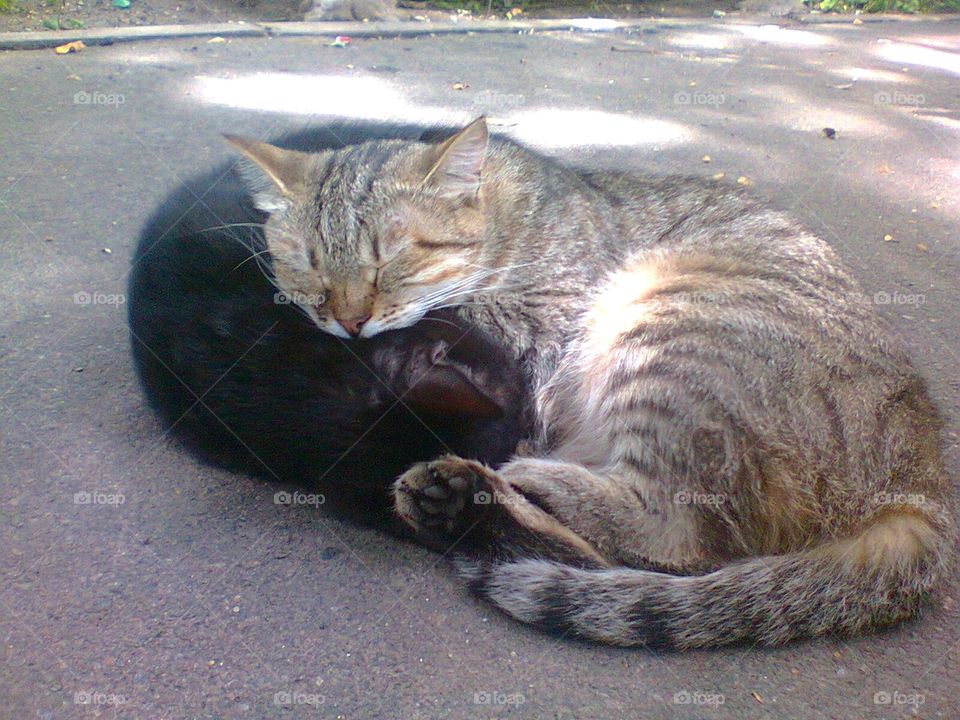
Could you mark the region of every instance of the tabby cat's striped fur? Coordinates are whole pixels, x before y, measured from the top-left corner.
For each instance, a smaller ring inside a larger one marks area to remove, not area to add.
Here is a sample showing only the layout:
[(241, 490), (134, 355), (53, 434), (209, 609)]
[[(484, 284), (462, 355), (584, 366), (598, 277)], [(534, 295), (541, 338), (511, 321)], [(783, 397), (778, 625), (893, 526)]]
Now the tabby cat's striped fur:
[(537, 435), (523, 453), (496, 472), (471, 461), (448, 456), (410, 469), (396, 483), (397, 510), (405, 520), (424, 533), (469, 534), (482, 550), (462, 567), (476, 589), (498, 607), (524, 621), (612, 644), (659, 644), (686, 648), (749, 640), (775, 645), (800, 636), (858, 632), (909, 618), (950, 570), (954, 539), (950, 483), (940, 458), (940, 420), (907, 356), (830, 248), (783, 215), (758, 205), (737, 191), (690, 179), (645, 179), (627, 175), (574, 172), (506, 141), (490, 140), (482, 118), (443, 143), (378, 142), (318, 155), (299, 155), (247, 140), (233, 139), (274, 181), (258, 185), (262, 205), (273, 212), (266, 229), (277, 280), (292, 297), (325, 296), (326, 303), (304, 303), (304, 309), (323, 329), (346, 338), (412, 323), (431, 307), (450, 306), (517, 349), (536, 395)]

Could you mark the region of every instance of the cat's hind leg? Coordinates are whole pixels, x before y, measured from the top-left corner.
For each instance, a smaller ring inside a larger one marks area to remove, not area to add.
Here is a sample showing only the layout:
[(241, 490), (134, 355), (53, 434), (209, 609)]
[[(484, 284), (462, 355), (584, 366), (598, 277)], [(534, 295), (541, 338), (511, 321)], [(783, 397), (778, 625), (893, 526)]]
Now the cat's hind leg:
[(478, 462), (453, 456), (445, 456), (433, 461), (414, 465), (396, 481), (394, 488), (395, 508), (398, 515), (430, 547), (446, 546), (475, 555), (508, 558), (535, 556), (581, 567), (606, 567), (610, 562), (588, 542), (526, 497), (496, 472)]
[(700, 509), (687, 501), (683, 494), (672, 491), (676, 484), (659, 478), (643, 479), (634, 469), (614, 465), (599, 471), (575, 463), (543, 458), (516, 458), (499, 469), (501, 480), (586, 541), (608, 560), (619, 565), (679, 572), (698, 572), (715, 564), (703, 542), (703, 517)]
[(587, 565), (596, 562), (685, 573), (704, 571), (718, 563), (703, 543), (701, 510), (670, 494), (671, 483), (641, 483), (633, 472), (613, 468), (601, 473), (577, 464), (542, 458), (516, 458), (496, 472), (477, 462), (449, 456), (414, 466), (397, 481), (394, 488), (396, 509), (401, 519), (435, 544), (437, 534), (446, 536), (448, 543), (467, 540), (468, 552), (503, 557), (542, 557), (559, 560), (572, 553), (570, 564)]

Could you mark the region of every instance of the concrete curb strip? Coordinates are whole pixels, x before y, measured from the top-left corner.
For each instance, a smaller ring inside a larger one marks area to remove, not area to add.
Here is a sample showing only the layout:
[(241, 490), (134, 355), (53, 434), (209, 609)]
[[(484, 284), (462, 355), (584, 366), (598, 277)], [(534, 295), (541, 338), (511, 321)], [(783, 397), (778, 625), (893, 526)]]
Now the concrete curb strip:
[[(747, 22), (763, 24), (783, 24), (784, 20), (762, 16), (737, 16), (722, 20), (707, 18), (648, 18), (636, 20), (620, 20), (597, 18), (579, 18), (512, 21), (412, 22), (272, 22), (243, 24), (233, 23), (153, 26), (0, 33), (0, 50), (52, 48), (65, 43), (79, 40), (90, 46), (147, 40), (214, 37), (219, 36), (224, 38), (281, 36), (332, 37), (344, 35), (356, 38), (383, 37), (412, 37), (448, 34), (489, 33), (528, 33), (541, 31), (570, 31), (593, 32), (626, 31), (655, 27), (672, 28), (687, 26), (701, 26), (706, 22)], [(800, 19), (801, 24), (853, 25), (851, 16), (807, 16)], [(910, 20), (915, 16), (886, 15), (872, 17), (860, 16), (864, 22), (884, 22)], [(926, 20), (946, 21), (951, 19), (960, 20), (959, 16), (925, 17)]]

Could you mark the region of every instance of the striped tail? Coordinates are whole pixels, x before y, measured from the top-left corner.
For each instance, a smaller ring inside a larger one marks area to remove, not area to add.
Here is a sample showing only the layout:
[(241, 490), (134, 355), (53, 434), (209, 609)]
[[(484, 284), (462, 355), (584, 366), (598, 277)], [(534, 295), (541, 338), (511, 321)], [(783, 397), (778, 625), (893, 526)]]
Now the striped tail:
[(548, 630), (613, 645), (669, 647), (679, 649), (716, 646), (746, 641), (775, 646), (797, 638), (829, 634), (847, 635), (886, 626), (914, 616), (935, 586), (951, 572), (954, 543), (954, 529), (946, 510), (933, 516), (902, 507), (888, 509), (852, 538), (834, 540), (796, 553), (748, 559), (704, 575), (680, 576), (627, 568), (585, 569), (534, 559), (498, 563), (461, 561), (458, 566), (475, 591), (512, 617)]

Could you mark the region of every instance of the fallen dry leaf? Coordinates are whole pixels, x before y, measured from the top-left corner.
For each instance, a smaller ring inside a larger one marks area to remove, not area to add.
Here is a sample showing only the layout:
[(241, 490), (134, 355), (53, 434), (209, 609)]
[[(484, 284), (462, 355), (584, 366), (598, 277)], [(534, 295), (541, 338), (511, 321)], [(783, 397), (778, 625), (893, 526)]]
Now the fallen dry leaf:
[(87, 46), (81, 41), (77, 40), (55, 47), (55, 53), (60, 54), (66, 54), (74, 52), (79, 52)]
[(720, 180), (724, 178), (725, 177), (725, 173), (723, 172), (719, 172), (715, 174), (712, 177), (713, 180)]
[(208, 44), (219, 43), (223, 43), (227, 41), (224, 38), (219, 36), (217, 36), (210, 38), (207, 42)]
[(469, 87), (467, 83), (460, 82), (456, 82), (452, 84), (452, 89), (456, 90), (461, 91)]
[(752, 690), (751, 694), (758, 703), (763, 704), (764, 700), (762, 696), (757, 692)]
[(708, 155), (704, 155), (702, 158), (702, 162), (705, 163), (710, 163), (712, 162), (712, 158)]
[(918, 251), (923, 252), (927, 252), (928, 250), (928, 246), (924, 243), (920, 242), (922, 243), (917, 243), (916, 247)]
[(740, 176), (737, 180), (737, 184), (744, 186), (750, 186), (754, 184), (752, 180), (751, 180), (745, 176)]
[(894, 171), (885, 163), (878, 168), (878, 172), (882, 174), (892, 174)]

